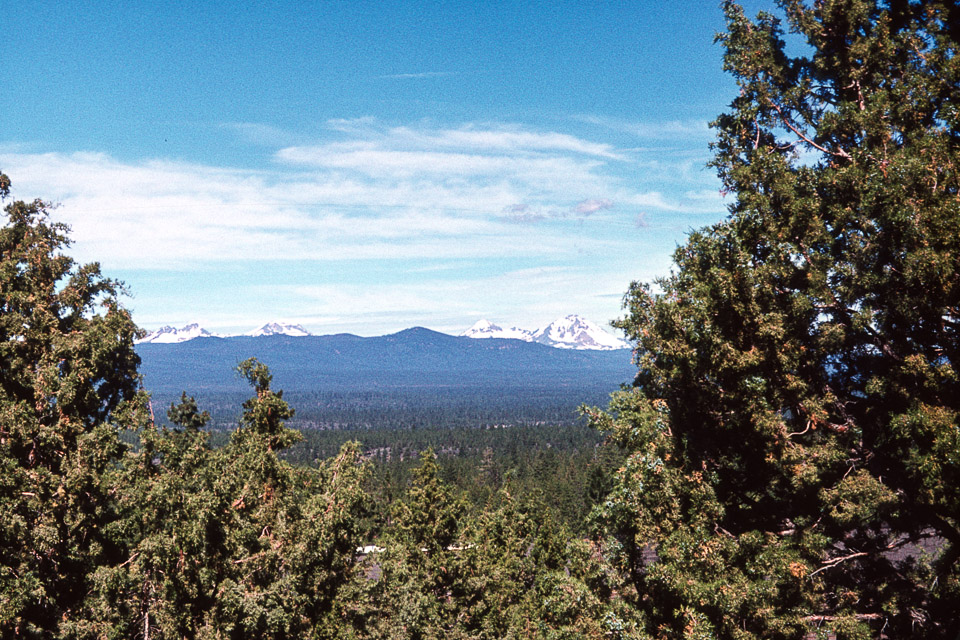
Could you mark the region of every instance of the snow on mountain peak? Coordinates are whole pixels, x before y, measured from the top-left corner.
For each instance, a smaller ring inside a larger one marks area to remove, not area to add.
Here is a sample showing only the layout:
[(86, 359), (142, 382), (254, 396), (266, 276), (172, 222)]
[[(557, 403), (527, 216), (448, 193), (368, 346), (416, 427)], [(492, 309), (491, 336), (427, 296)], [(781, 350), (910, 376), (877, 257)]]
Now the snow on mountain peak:
[(629, 344), (623, 340), (612, 335), (598, 325), (576, 314), (560, 318), (533, 333), (533, 339), (538, 342), (559, 348), (605, 350), (629, 348)]
[(473, 334), (486, 334), (493, 332), (501, 331), (502, 329), (497, 325), (485, 319), (479, 320), (469, 329), (459, 335), (464, 336), (473, 337)]
[(472, 338), (498, 338), (517, 339), (527, 341), (532, 341), (531, 332), (513, 327), (505, 329), (484, 319), (482, 319), (477, 322), (468, 330), (459, 335)]
[(629, 348), (629, 344), (623, 340), (612, 335), (598, 325), (576, 314), (560, 318), (546, 326), (534, 331), (529, 331), (513, 327), (504, 329), (486, 320), (481, 320), (460, 335), (472, 338), (510, 338), (539, 343), (558, 348), (575, 349), (606, 350)]
[(180, 343), (200, 337), (217, 337), (202, 327), (197, 323), (192, 323), (178, 329), (171, 326), (165, 326), (149, 333), (143, 338), (136, 341), (139, 344), (146, 343), (165, 344)]
[(256, 337), (260, 336), (283, 335), (297, 337), (310, 336), (312, 334), (300, 325), (286, 323), (270, 322), (258, 328), (243, 335)]

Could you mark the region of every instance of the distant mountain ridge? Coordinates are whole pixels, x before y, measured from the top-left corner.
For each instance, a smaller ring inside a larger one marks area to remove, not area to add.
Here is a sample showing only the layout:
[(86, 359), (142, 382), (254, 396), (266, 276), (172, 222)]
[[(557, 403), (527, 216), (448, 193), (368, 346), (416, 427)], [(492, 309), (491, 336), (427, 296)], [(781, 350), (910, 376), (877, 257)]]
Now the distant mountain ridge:
[[(596, 324), (578, 315), (569, 315), (558, 319), (546, 326), (532, 331), (513, 327), (504, 329), (486, 320), (481, 320), (459, 336), (470, 338), (488, 338), (509, 339), (538, 343), (555, 348), (579, 350), (613, 350), (630, 348), (630, 344), (614, 336)], [(308, 337), (315, 336), (301, 325), (281, 322), (269, 322), (254, 330), (238, 335), (219, 335), (207, 330), (197, 323), (192, 323), (178, 329), (171, 326), (165, 326), (148, 334), (137, 342), (141, 344), (178, 344), (198, 338), (229, 338), (279, 336), (296, 337)]]
[(629, 343), (611, 334), (598, 325), (580, 316), (573, 314), (558, 319), (544, 327), (532, 331), (512, 327), (505, 329), (484, 319), (479, 321), (460, 335), (465, 337), (482, 339), (487, 338), (498, 338), (517, 339), (529, 342), (535, 342), (557, 348), (583, 350), (610, 350), (631, 348)]
[[(216, 337), (220, 338), (237, 337), (216, 334), (207, 330), (195, 322), (178, 329), (171, 326), (165, 326), (149, 333), (143, 338), (137, 341), (138, 344), (172, 344), (184, 342), (198, 338)], [(256, 329), (240, 335), (254, 337), (280, 335), (285, 335), (295, 337), (302, 337), (314, 335), (298, 324), (293, 324), (278, 322), (269, 322)]]
[(238, 363), (252, 356), (269, 365), (279, 388), (292, 391), (343, 389), (444, 389), (471, 388), (610, 389), (630, 380), (633, 374), (632, 355), (626, 350), (592, 350), (558, 349), (534, 342), (511, 339), (476, 340), (416, 327), (380, 337), (364, 337), (348, 334), (297, 337), (284, 335), (216, 337), (208, 339), (194, 339), (174, 344), (142, 343), (137, 346), (146, 388), (151, 392), (179, 394), (181, 390), (202, 394), (217, 391), (245, 391), (246, 384), (234, 372)]

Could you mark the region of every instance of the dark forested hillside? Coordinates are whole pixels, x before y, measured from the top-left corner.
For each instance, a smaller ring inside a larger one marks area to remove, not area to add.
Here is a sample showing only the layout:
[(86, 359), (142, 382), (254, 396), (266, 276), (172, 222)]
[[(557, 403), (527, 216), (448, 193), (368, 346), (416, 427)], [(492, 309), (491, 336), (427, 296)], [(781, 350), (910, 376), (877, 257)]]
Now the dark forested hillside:
[(206, 338), (175, 344), (142, 344), (137, 346), (147, 389), (156, 392), (178, 392), (185, 387), (200, 392), (207, 390), (240, 391), (244, 385), (231, 373), (238, 362), (250, 357), (269, 363), (278, 384), (291, 391), (361, 390), (391, 388), (424, 388), (520, 385), (535, 388), (555, 387), (577, 389), (585, 385), (609, 389), (632, 378), (630, 351), (582, 351), (558, 349), (517, 340), (495, 339), (479, 340), (451, 336), (421, 328), (413, 328), (392, 335), (365, 338), (347, 334), (300, 337), (279, 336)]
[(631, 379), (630, 351), (579, 351), (558, 349), (517, 340), (495, 339), (479, 340), (450, 336), (419, 327), (388, 336), (365, 338), (347, 334), (303, 337), (271, 336), (197, 339), (177, 344), (138, 344), (145, 387), (153, 394), (155, 406), (166, 406), (178, 399), (182, 391), (189, 391), (212, 416), (212, 427), (233, 425), (246, 390), (234, 371), (237, 363), (252, 356), (269, 365), (278, 386), (284, 388), (297, 413), (290, 423), (303, 428), (399, 428), (435, 426), (472, 427), (502, 424), (571, 424), (578, 420), (576, 409), (579, 405), (604, 403), (610, 391)]

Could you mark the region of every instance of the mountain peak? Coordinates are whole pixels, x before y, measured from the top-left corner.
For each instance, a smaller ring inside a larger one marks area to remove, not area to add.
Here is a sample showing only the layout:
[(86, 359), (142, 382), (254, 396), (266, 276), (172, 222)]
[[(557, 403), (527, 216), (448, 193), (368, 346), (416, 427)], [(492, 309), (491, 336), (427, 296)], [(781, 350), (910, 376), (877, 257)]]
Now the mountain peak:
[(471, 328), (461, 334), (465, 336), (472, 333), (496, 331), (503, 330), (499, 326), (485, 319), (480, 319)]
[(560, 318), (533, 333), (534, 341), (558, 348), (606, 350), (629, 348), (629, 343), (609, 333), (600, 326), (576, 314), (571, 314)]
[(277, 322), (269, 322), (256, 329), (243, 335), (255, 337), (278, 335), (283, 335), (297, 337), (309, 336), (313, 335), (299, 324), (293, 324)]
[(171, 326), (165, 326), (149, 333), (141, 339), (136, 341), (139, 344), (145, 343), (166, 344), (179, 343), (201, 337), (217, 337), (216, 335), (208, 331), (197, 323), (190, 323), (179, 329)]
[(570, 349), (608, 350), (630, 348), (628, 343), (612, 335), (598, 325), (576, 314), (572, 314), (559, 318), (546, 326), (534, 331), (529, 331), (513, 327), (505, 329), (484, 319), (479, 321), (460, 335), (472, 338), (509, 338), (544, 344), (553, 347)]
[(468, 330), (459, 335), (471, 338), (496, 338), (517, 339), (527, 341), (532, 341), (531, 332), (513, 327), (505, 329), (483, 318), (477, 322)]

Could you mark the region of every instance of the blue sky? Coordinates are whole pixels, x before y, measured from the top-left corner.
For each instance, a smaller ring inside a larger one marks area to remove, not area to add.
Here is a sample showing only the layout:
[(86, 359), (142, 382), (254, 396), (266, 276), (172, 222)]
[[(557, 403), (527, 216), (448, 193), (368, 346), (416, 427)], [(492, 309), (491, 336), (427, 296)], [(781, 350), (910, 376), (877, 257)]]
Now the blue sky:
[[(722, 219), (725, 210), (709, 160), (710, 122), (735, 96), (734, 82), (721, 71), (721, 51), (712, 38), (724, 25), (718, 2), (327, 2), (230, 4), (219, 2), (4, 2), (4, 37), (0, 42), (5, 91), (0, 92), (0, 167), (13, 181), (15, 197), (57, 201), (56, 218), (71, 224), (77, 260), (98, 260), (107, 275), (126, 281), (135, 320), (146, 329), (198, 321), (216, 332), (242, 332), (272, 319), (299, 322), (315, 333), (383, 334), (416, 325), (457, 333), (482, 318), (532, 329), (570, 312), (604, 323), (620, 315), (622, 295), (632, 280), (650, 280), (669, 271), (671, 252), (690, 230)], [(746, 2), (750, 15), (773, 3)]]

